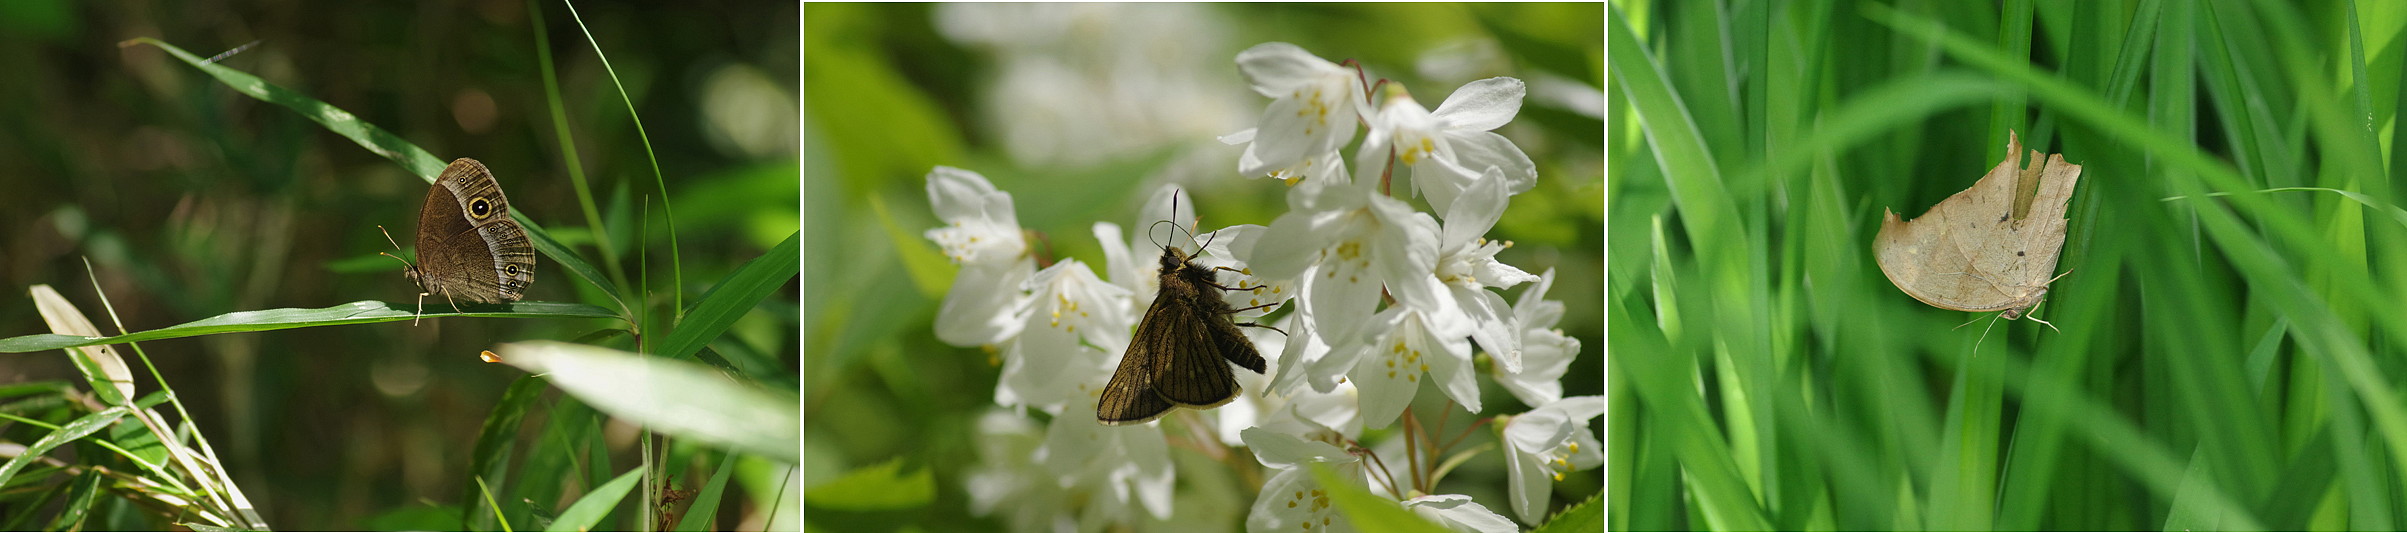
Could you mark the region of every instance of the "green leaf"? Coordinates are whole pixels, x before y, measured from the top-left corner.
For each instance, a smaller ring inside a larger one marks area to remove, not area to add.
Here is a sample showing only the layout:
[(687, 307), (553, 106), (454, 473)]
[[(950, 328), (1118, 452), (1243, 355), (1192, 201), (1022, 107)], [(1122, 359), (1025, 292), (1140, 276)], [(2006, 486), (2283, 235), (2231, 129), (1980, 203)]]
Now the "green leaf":
[(545, 531), (591, 531), (626, 495), (641, 479), (642, 468), (630, 470), (586, 494), (559, 515)]
[[(547, 382), (534, 376), (522, 376), (511, 385), (486, 419), (472, 454), (470, 476), (483, 479), (492, 486), (505, 486), (508, 475), (507, 466), (521, 421), (527, 409), (549, 387)], [(492, 527), (495, 516), (490, 508), (472, 504), (479, 501), (479, 487), (467, 487), (461, 501), (469, 504), (460, 524), (464, 530), (482, 530)]]
[(101, 475), (95, 471), (89, 471), (76, 477), (72, 494), (68, 499), (63, 511), (53, 519), (48, 529), (52, 531), (78, 531), (87, 529), (82, 522), (89, 515), (102, 481)]
[(1533, 533), (1565, 533), (1603, 531), (1605, 527), (1602, 518), (1603, 508), (1600, 504), (1603, 493), (1599, 493), (1558, 513), (1533, 531)]
[(855, 470), (842, 477), (806, 490), (805, 503), (814, 508), (842, 511), (892, 511), (918, 509), (932, 502), (936, 493), (932, 472), (924, 467), (908, 474), (901, 473), (903, 466), (900, 457), (875, 465)]
[(710, 289), (685, 314), (685, 318), (676, 325), (658, 351), (659, 356), (676, 359), (686, 359), (702, 347), (717, 338), (762, 300), (799, 274), (799, 232), (795, 232), (775, 247), (746, 263)]
[[(180, 60), (215, 77), (222, 83), (246, 95), (287, 108), (324, 126), (329, 130), (397, 163), (431, 185), (448, 163), (417, 146), (349, 112), (283, 87), (268, 83), (254, 75), (211, 62), (158, 40), (145, 37), (125, 41), (120, 47), (136, 44), (148, 44), (161, 48)], [(520, 210), (510, 210), (511, 217), (522, 225), (533, 246), (546, 256), (594, 286), (602, 288), (624, 308), (625, 304), (614, 288), (591, 265), (555, 239)]]
[(448, 163), (413, 144), (344, 110), (286, 88), (266, 82), (254, 75), (211, 62), (156, 39), (142, 37), (120, 43), (121, 48), (141, 43), (156, 46), (188, 64), (216, 78), (222, 83), (248, 96), (284, 107), (321, 124), (331, 131), (353, 141), (375, 153), (397, 162), (414, 174), (424, 177), (430, 184)]
[(721, 461), (709, 480), (691, 505), (687, 508), (676, 529), (678, 531), (703, 531), (712, 525), (712, 520), (716, 515), (730, 477), (734, 470), (739, 454), (728, 453)]
[(131, 412), (128, 406), (116, 406), (77, 419), (44, 437), (29, 447), (0, 467), (0, 484), (4, 484), (18, 472), (52, 449), (89, 435), (107, 427), (119, 418)]
[(791, 393), (759, 389), (698, 364), (589, 346), (544, 341), (503, 344), (499, 350), (504, 362), (546, 376), (553, 384), (596, 409), (667, 434), (721, 446), (736, 451), (799, 464), (800, 400)]
[(1324, 464), (1314, 462), (1310, 466), (1316, 482), (1329, 493), (1335, 508), (1346, 516), (1358, 530), (1405, 533), (1448, 533), (1444, 527), (1426, 520), (1387, 498), (1373, 494), (1365, 488), (1344, 482)]
[[(0, 353), (22, 353), (91, 345), (113, 344), (226, 333), (252, 332), (322, 326), (417, 320), (422, 316), (413, 312), (414, 306), (364, 300), (331, 307), (314, 309), (283, 308), (229, 313), (170, 327), (110, 337), (39, 334), (0, 339)], [(544, 302), (516, 302), (508, 304), (461, 304), (459, 312), (427, 312), (422, 317), (553, 318), (619, 318), (617, 313), (604, 308), (583, 304)], [(428, 307), (448, 310), (450, 305), (438, 302)]]
[[(110, 426), (108, 440), (123, 449), (135, 458), (155, 467), (167, 465), (168, 453), (166, 447), (149, 427), (138, 420), (122, 419)], [(158, 394), (145, 397), (145, 400), (159, 398)], [(136, 408), (148, 408), (137, 403)]]

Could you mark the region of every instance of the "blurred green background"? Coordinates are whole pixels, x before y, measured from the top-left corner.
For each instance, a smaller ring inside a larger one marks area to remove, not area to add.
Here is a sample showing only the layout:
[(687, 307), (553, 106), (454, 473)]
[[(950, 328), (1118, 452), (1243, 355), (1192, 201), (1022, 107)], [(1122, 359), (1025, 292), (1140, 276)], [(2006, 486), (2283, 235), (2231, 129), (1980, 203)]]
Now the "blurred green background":
[[(1616, 530), (2393, 530), (2407, 523), (2407, 404), (2398, 386), (2406, 374), (2407, 225), (2398, 178), (2407, 173), (2397, 119), (2407, 81), (2407, 5), (2396, 2), (2105, 1), (1865, 2), (1839, 0), (1780, 3), (1615, 2), (1607, 32), (1612, 76), (1609, 312), (1613, 370), (1608, 501)], [(2036, 315), (2055, 326), (2001, 320), (1982, 338), (1988, 314), (1947, 311), (1919, 303), (1889, 283), (1872, 258), (1884, 208), (1911, 218), (1968, 186), (2003, 158), (2009, 130), (2027, 146), (2083, 166), (2057, 280)]]
[[(1250, 127), (1268, 101), (1249, 90), (1233, 59), (1239, 51), (1262, 42), (1289, 41), (1333, 62), (1357, 58), (1377, 78), (1399, 81), (1431, 109), (1462, 83), (1495, 76), (1518, 76), (1531, 87), (1519, 117), (1498, 132), (1522, 147), (1539, 165), (1537, 189), (1516, 197), (1489, 238), (1517, 242), (1497, 258), (1533, 273), (1558, 270), (1550, 296), (1569, 306), (1560, 327), (1585, 346), (1565, 380), (1565, 395), (1600, 394), (1602, 254), (1602, 8), (1601, 4), (931, 5), (806, 4), (805, 33), (805, 368), (805, 484), (814, 487), (854, 472), (899, 476), (896, 485), (923, 491), (891, 502), (890, 513), (813, 514), (849, 527), (973, 524), (972, 530), (1000, 524), (969, 516), (960, 480), (975, 458), (975, 420), (992, 408), (997, 369), (989, 353), (944, 345), (929, 327), (955, 270), (921, 233), (940, 224), (930, 212), (924, 177), (937, 164), (980, 172), (1014, 198), (1020, 225), (1047, 235), (1055, 257), (1076, 258), (1100, 269), (1104, 257), (1088, 228), (1099, 220), (1132, 229), (1147, 194), (1163, 183), (1178, 183), (1194, 197), (1205, 230), (1235, 224), (1267, 224), (1285, 209), (1286, 185), (1235, 175), (1240, 146), (1225, 146), (1213, 138)], [(1503, 460), (1492, 452), (1466, 464), (1442, 486), (1504, 510)], [(1594, 477), (1572, 475), (1557, 497), (1578, 502), (1600, 489)], [(1483, 390), (1488, 414), (1525, 410), (1492, 383)], [(1240, 517), (1225, 523), (1164, 525), (1209, 531), (1236, 527)], [(898, 475), (863, 469), (890, 461), (904, 465)], [(833, 511), (806, 495), (807, 510)], [(1253, 493), (1230, 495), (1245, 506)]]
[[(13, 0), (0, 7), (0, 186), (0, 286), (0, 336), (48, 332), (24, 292), (32, 284), (52, 284), (111, 332), (83, 258), (129, 329), (152, 329), (237, 310), (328, 306), (357, 300), (412, 301), (418, 289), (404, 278), (376, 224), (407, 245), (428, 185), (396, 165), (286, 109), (245, 97), (153, 47), (119, 47), (126, 38), (155, 37), (205, 56), (257, 42), (221, 63), (338, 106), (444, 158), (476, 157), (493, 170), (513, 205), (599, 266), (598, 238), (615, 242), (630, 282), (647, 270), (652, 313), (666, 313), (672, 288), (691, 302), (713, 282), (798, 230), (798, 4), (706, 1), (671, 4), (581, 4), (583, 20), (633, 100), (674, 204), (685, 286), (671, 286), (667, 228), (644, 143), (587, 38), (559, 2), (539, 6), (556, 66), (563, 114), (608, 231), (598, 235), (586, 225), (548, 104), (529, 2), (495, 1), (411, 3)], [(169, 339), (144, 345), (270, 524), (283, 530), (442, 527), (403, 519), (410, 509), (456, 501), (469, 482), (467, 457), (487, 412), (521, 370), (479, 362), (477, 352), (505, 341), (573, 338), (611, 325), (609, 320), (448, 320)], [(789, 283), (711, 348), (749, 351), (799, 368), (797, 284)], [(66, 358), (57, 351), (0, 356), (0, 384), (76, 377)], [(546, 260), (527, 299), (612, 304)], [(622, 471), (635, 463), (631, 425), (608, 428), (612, 465)], [(142, 392), (158, 390), (136, 362)], [(773, 492), (778, 473), (761, 473)]]

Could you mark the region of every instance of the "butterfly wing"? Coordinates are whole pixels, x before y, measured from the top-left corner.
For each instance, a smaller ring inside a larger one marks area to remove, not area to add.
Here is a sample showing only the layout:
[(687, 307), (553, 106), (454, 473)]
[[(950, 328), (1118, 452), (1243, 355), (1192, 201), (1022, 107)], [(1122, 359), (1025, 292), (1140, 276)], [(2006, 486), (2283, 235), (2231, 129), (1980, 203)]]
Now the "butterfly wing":
[[(422, 210), (418, 240), (421, 262), (434, 266), (426, 269), (436, 278), (426, 287), (431, 291), (449, 295), (459, 301), (498, 303), (519, 301), (532, 281), (535, 264), (534, 253), (522, 227), (511, 217), (509, 203), (489, 170), (474, 159), (462, 158), (453, 161), (438, 177), (437, 186), (431, 188)], [(469, 248), (455, 251), (454, 246)]]
[[(1152, 386), (1154, 392), (1170, 403), (1204, 410), (1225, 404), (1234, 399), (1239, 390), (1232, 371), (1220, 355), (1222, 348), (1214, 337), (1211, 320), (1226, 321), (1223, 317), (1198, 308), (1192, 300), (1199, 297), (1192, 290), (1181, 292), (1165, 290), (1145, 319), (1146, 324), (1161, 323), (1159, 334), (1151, 338), (1160, 354)], [(1141, 329), (1138, 339), (1148, 339)]]
[(1173, 406), (1152, 392), (1153, 367), (1159, 355), (1143, 344), (1132, 342), (1115, 372), (1101, 393), (1097, 409), (1097, 420), (1104, 425), (1132, 425), (1152, 421), (1164, 415)]

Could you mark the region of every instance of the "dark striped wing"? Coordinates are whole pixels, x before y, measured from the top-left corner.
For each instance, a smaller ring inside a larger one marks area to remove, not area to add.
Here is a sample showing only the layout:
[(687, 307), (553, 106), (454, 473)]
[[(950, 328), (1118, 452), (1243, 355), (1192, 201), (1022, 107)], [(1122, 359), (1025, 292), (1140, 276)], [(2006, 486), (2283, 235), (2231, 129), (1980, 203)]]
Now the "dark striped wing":
[(1162, 399), (1176, 405), (1204, 409), (1220, 406), (1233, 400), (1240, 389), (1222, 356), (1223, 346), (1214, 334), (1213, 321), (1227, 321), (1224, 317), (1194, 304), (1192, 292), (1177, 298), (1166, 291), (1148, 312), (1136, 338), (1152, 340), (1154, 345), (1148, 349), (1158, 352), (1152, 388)]
[(1131, 425), (1152, 421), (1164, 415), (1173, 406), (1153, 393), (1153, 382), (1158, 369), (1164, 364), (1165, 353), (1152, 345), (1150, 341), (1160, 335), (1147, 335), (1157, 328), (1165, 327), (1167, 322), (1159, 318), (1166, 298), (1158, 298), (1146, 314), (1113, 376), (1102, 391), (1097, 408), (1097, 420), (1105, 425)]

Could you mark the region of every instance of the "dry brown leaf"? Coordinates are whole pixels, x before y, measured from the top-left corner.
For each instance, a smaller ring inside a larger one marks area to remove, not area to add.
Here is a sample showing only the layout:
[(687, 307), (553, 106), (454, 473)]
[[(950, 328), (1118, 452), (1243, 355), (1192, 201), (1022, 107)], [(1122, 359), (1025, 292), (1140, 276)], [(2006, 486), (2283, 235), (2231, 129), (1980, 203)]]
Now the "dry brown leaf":
[(1885, 275), (1903, 291), (1922, 302), (1945, 309), (1979, 312), (2003, 310), (2002, 318), (2017, 319), (2044, 299), (2058, 262), (2068, 223), (2064, 216), (2082, 167), (2065, 162), (2061, 154), (2030, 153), (2031, 168), (2022, 168), (2024, 150), (2011, 132), (2006, 158), (1971, 187), (1944, 200), (1922, 216), (1905, 222), (1887, 210), (1875, 243), (1876, 259)]

